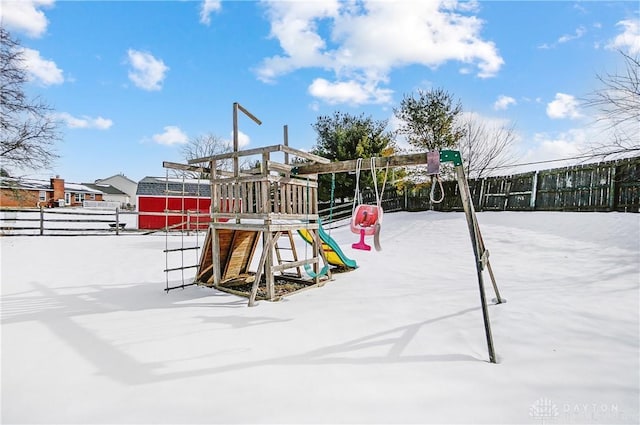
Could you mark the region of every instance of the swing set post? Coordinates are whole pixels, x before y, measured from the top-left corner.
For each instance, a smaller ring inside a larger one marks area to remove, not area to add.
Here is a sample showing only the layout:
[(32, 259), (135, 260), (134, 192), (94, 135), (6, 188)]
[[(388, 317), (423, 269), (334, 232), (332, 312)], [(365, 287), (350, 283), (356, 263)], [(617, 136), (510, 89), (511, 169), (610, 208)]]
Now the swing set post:
[[(464, 173), (463, 164), (458, 164), (455, 168), (460, 194), (469, 230), (472, 245), (474, 253), (480, 296), (484, 325), (490, 363), (497, 363), (496, 358), (485, 291), (484, 284), (483, 273), (484, 265), (488, 264), (488, 253), (483, 246), (475, 212), (473, 205), (467, 180)], [(497, 298), (500, 302), (500, 296), (496, 293)], [(496, 288), (494, 281), (494, 288)]]

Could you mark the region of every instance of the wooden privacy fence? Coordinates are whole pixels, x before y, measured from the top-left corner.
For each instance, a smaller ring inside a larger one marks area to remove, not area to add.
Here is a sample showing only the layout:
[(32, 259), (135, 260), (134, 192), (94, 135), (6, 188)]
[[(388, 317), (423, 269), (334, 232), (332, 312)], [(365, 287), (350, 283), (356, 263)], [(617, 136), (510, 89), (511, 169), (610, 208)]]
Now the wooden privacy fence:
[[(626, 159), (510, 175), (468, 180), (474, 206), (477, 211), (603, 211), (640, 212), (640, 157)], [(382, 203), (385, 212), (404, 210), (411, 211), (422, 211), (432, 209), (439, 211), (459, 211), (463, 209), (460, 199), (458, 184), (454, 181), (444, 181), (443, 185), (445, 197), (441, 204), (431, 204), (428, 189), (412, 193), (406, 193), (390, 188), (383, 194)], [(349, 214), (351, 210), (340, 210), (341, 204), (336, 204), (333, 210), (333, 217)], [(363, 202), (368, 203), (375, 203), (375, 193), (363, 192)], [(324, 203), (320, 215), (325, 220), (329, 214), (328, 203)], [(440, 196), (437, 188), (436, 197)]]
[[(531, 210), (554, 211), (605, 211), (640, 212), (640, 157), (625, 159), (510, 175), (469, 180), (474, 205), (477, 210), (501, 210), (524, 211)], [(444, 182), (445, 198), (443, 203), (434, 205), (434, 210), (447, 211), (462, 210), (456, 182)], [(423, 207), (429, 196), (421, 198), (421, 202), (410, 202), (408, 208)]]

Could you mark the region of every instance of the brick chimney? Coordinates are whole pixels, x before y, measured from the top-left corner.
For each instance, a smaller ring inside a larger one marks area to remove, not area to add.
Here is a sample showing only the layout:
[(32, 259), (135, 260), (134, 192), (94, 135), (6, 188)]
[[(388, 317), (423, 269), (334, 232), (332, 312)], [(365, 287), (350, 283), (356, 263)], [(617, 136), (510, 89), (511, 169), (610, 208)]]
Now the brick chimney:
[(61, 179), (58, 175), (54, 178), (51, 178), (50, 183), (51, 181), (51, 186), (53, 190), (53, 197), (54, 201), (65, 198), (64, 179)]

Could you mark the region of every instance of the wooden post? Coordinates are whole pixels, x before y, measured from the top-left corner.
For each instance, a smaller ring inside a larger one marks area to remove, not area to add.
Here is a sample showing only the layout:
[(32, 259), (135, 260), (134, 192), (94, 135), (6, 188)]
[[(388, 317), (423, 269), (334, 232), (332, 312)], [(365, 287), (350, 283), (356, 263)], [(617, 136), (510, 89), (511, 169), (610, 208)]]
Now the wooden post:
[(221, 280), (220, 260), (220, 247), (218, 229), (217, 231), (216, 224), (218, 219), (213, 216), (220, 212), (220, 206), (219, 185), (216, 181), (218, 177), (217, 172), (217, 162), (214, 160), (210, 160), (210, 172), (211, 184), (210, 188), (211, 194), (211, 204), (210, 208), (211, 214), (211, 218), (209, 227), (211, 235), (212, 252), (213, 284), (214, 286), (219, 285)]
[(476, 262), (476, 268), (479, 287), (481, 304), (489, 356), (490, 363), (496, 363), (495, 353), (490, 325), (490, 322), (482, 273), (483, 269), (483, 262), (479, 237), (477, 230), (478, 226), (476, 220), (474, 208), (471, 199), (469, 187), (464, 172), (462, 164), (455, 166), (462, 203), (464, 208)]
[[(251, 307), (255, 306), (255, 301), (259, 285), (265, 265), (267, 253), (267, 251), (263, 250), (258, 266), (257, 271), (254, 277), (254, 283), (253, 281), (251, 292), (249, 297), (248, 306)], [(267, 232), (263, 232), (263, 234)]]
[(119, 208), (116, 208), (115, 212), (116, 226), (116, 235), (119, 235), (119, 230), (120, 226), (119, 219)]
[(274, 300), (275, 296), (275, 280), (272, 268), (273, 266), (273, 255), (274, 243), (277, 241), (281, 234), (282, 233), (277, 231), (275, 235), (270, 231), (262, 233), (267, 236), (265, 245), (266, 253), (266, 260), (264, 269), (265, 271), (266, 286), (267, 296), (269, 300)]
[[(239, 147), (238, 122), (238, 108), (239, 104), (235, 101), (233, 104), (233, 152), (237, 154)], [(239, 159), (237, 155), (234, 155), (233, 160), (233, 175), (237, 178), (239, 174)]]
[(233, 102), (233, 151), (236, 155), (233, 156), (233, 169), (234, 177), (238, 178), (239, 174), (239, 159), (237, 153), (239, 149), (238, 130), (238, 110), (242, 111), (246, 115), (259, 125), (263, 124), (261, 121), (246, 109), (237, 102)]
[[(288, 125), (284, 125), (283, 132), (284, 132), (283, 136), (284, 140), (284, 146), (288, 146)], [(285, 151), (284, 156), (284, 163), (288, 165), (289, 163), (289, 153)]]
[(532, 188), (530, 202), (530, 208), (533, 210), (537, 209), (536, 208), (536, 201), (537, 193), (538, 181), (539, 171), (536, 170), (533, 176), (532, 180)]
[(267, 177), (269, 173), (268, 168), (268, 164), (270, 157), (269, 152), (264, 152), (262, 155), (261, 168), (262, 166), (262, 176), (266, 178), (264, 178), (261, 183), (261, 198), (262, 208), (261, 212), (268, 215), (272, 210), (271, 206), (270, 191), (270, 183), (266, 177)]
[(43, 206), (40, 206), (40, 235), (44, 235), (44, 210)]
[(486, 177), (483, 177), (481, 180), (480, 196), (479, 197), (478, 208), (481, 212), (483, 210), (485, 201), (484, 199), (485, 197), (485, 189)]
[(610, 179), (609, 191), (608, 208), (609, 211), (616, 211), (616, 190), (617, 186), (616, 181), (616, 168), (617, 168), (615, 164), (613, 164), (610, 169), (609, 177)]
[(503, 207), (502, 211), (506, 211), (507, 209), (508, 203), (511, 190), (511, 186), (513, 178), (511, 175), (508, 180), (505, 183), (505, 197)]

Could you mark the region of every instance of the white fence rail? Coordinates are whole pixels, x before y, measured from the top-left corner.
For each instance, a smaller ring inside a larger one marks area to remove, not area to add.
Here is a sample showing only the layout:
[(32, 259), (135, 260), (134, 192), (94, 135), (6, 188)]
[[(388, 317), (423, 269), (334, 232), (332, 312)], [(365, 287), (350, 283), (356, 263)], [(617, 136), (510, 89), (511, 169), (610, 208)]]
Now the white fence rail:
[(48, 209), (42, 208), (40, 209), (0, 209), (0, 235), (5, 236), (30, 235), (40, 235), (119, 234), (126, 230), (135, 230), (137, 226), (137, 212), (122, 212), (118, 209), (112, 210), (101, 210), (78, 208)]
[(98, 209), (115, 210), (121, 207), (121, 203), (114, 201), (83, 201), (83, 207), (89, 209)]

